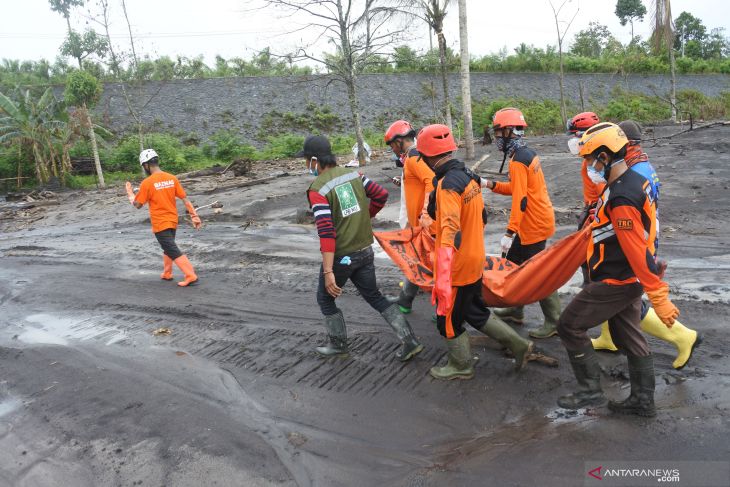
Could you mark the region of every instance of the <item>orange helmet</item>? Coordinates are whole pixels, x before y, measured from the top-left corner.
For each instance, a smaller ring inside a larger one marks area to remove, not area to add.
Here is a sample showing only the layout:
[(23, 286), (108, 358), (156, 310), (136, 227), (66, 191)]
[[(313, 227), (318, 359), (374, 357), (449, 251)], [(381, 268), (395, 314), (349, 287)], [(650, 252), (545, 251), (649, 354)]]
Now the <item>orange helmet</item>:
[(399, 137), (415, 137), (416, 132), (410, 123), (404, 120), (397, 120), (388, 128), (384, 136), (384, 140), (386, 144), (389, 144)]
[(493, 119), (492, 128), (497, 129), (507, 127), (521, 127), (523, 128), (527, 126), (524, 115), (522, 113), (518, 108), (508, 107), (497, 111), (494, 115)]
[(429, 157), (437, 156), (443, 154), (455, 151), (457, 150), (457, 145), (452, 134), (450, 129), (446, 125), (438, 124), (433, 124), (422, 128), (418, 134), (418, 143), (417, 148), (420, 154)]
[(599, 117), (593, 112), (583, 112), (576, 115), (570, 120), (568, 122), (566, 127), (568, 134), (576, 134), (576, 132), (583, 132), (600, 122)]

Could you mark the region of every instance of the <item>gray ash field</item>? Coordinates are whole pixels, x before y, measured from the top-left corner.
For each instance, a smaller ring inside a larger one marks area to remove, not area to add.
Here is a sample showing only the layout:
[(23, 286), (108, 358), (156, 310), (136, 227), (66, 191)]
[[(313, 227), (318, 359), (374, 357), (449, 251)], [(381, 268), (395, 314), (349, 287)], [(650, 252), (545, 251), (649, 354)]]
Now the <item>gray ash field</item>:
[[(200, 210), (205, 226), (199, 233), (182, 224), (177, 241), (196, 267), (201, 283), (187, 290), (160, 280), (161, 253), (149, 227), (146, 209), (136, 211), (128, 204), (122, 185), (102, 191), (58, 193), (58, 204), (25, 209), (12, 202), (0, 206), (0, 485), (229, 486), (361, 486), (582, 485), (588, 460), (727, 460), (730, 456), (730, 372), (728, 323), (730, 319), (730, 127), (720, 126), (643, 144), (662, 180), (660, 254), (669, 261), (668, 280), (683, 323), (702, 332), (704, 340), (685, 369), (672, 370), (673, 348), (649, 337), (655, 355), (657, 419), (613, 416), (605, 407), (568, 416), (555, 401), (576, 383), (558, 338), (539, 341), (539, 349), (561, 361), (556, 369), (532, 362), (519, 374), (495, 342), (474, 336), (477, 372), (474, 381), (437, 382), (427, 371), (445, 355), (445, 347), (432, 322), (429, 298), (420, 295), (408, 320), (427, 348), (410, 363), (402, 364), (393, 355), (399, 344), (391, 331), (348, 284), (337, 304), (345, 311), (352, 348), (349, 359), (321, 360), (312, 350), (325, 336), (315, 294), (320, 255), (314, 227), (301, 213), (307, 206), (304, 192), (311, 180), (300, 161), (257, 163), (251, 181), (284, 172), (280, 177), (236, 189), (230, 186), (247, 178), (196, 177), (181, 181), (197, 206), (220, 200), (224, 211)], [(564, 136), (528, 138), (541, 157), (558, 222), (558, 238), (574, 230), (581, 199), (579, 160), (568, 154)], [(388, 180), (398, 172), (383, 154), (363, 171), (391, 192), (388, 204), (375, 221), (376, 230), (396, 228), (399, 192)], [(607, 396), (620, 399), (628, 394), (625, 357), (600, 353)], [(488, 252), (496, 253), (510, 199), (485, 192), (491, 217), (484, 236)], [(380, 250), (376, 258), (379, 285), (386, 294), (396, 294), (401, 274)], [(539, 305), (530, 305), (521, 335), (539, 322)], [(578, 275), (560, 291), (564, 306), (578, 289)], [(498, 169), (501, 155), (493, 153), (480, 168), (485, 175)], [(160, 326), (172, 329), (171, 335), (152, 335)]]

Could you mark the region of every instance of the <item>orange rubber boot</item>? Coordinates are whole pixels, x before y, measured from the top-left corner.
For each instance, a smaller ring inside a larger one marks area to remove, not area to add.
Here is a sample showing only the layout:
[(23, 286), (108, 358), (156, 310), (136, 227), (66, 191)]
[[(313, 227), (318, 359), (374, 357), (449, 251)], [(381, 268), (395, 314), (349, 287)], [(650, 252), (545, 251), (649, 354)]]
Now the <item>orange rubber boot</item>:
[(163, 253), (163, 272), (160, 277), (163, 280), (169, 281), (173, 279), (173, 261), (170, 257)]
[(178, 286), (184, 287), (195, 284), (198, 280), (198, 278), (194, 271), (193, 267), (186, 255), (183, 255), (174, 260), (174, 262), (181, 270), (184, 274), (185, 277), (183, 281), (177, 282)]

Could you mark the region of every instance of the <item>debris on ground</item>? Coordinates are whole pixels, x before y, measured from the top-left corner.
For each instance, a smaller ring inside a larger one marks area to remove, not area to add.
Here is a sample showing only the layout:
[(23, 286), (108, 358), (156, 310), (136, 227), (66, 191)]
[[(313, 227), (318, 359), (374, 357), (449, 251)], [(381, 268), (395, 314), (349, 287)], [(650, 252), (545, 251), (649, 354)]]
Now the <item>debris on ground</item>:
[(156, 329), (151, 333), (155, 336), (171, 335), (172, 333), (172, 329), (168, 327), (161, 327)]

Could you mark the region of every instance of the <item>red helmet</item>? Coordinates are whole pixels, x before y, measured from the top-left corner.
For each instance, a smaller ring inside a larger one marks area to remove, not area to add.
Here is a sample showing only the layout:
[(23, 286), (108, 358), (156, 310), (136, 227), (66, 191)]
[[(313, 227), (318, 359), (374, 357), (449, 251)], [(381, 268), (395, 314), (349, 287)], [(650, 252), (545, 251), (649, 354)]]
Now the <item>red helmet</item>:
[(384, 138), (385, 144), (389, 144), (399, 137), (415, 137), (416, 132), (410, 123), (404, 120), (399, 120), (390, 125), (385, 134)]
[(507, 127), (526, 127), (527, 125), (525, 118), (521, 111), (518, 108), (508, 107), (497, 111), (494, 115), (493, 119), (492, 128), (497, 129)]
[(458, 148), (450, 129), (446, 125), (438, 124), (433, 124), (422, 128), (418, 134), (418, 142), (417, 146), (419, 153), (425, 156), (431, 157), (455, 151)]
[(583, 132), (600, 122), (599, 117), (593, 112), (583, 112), (576, 115), (570, 120), (568, 122), (566, 127), (568, 134), (576, 134), (576, 132)]

